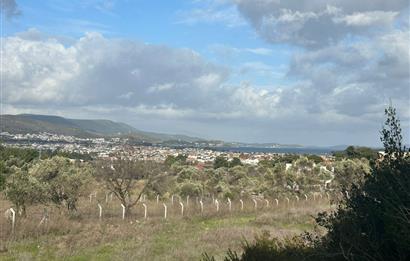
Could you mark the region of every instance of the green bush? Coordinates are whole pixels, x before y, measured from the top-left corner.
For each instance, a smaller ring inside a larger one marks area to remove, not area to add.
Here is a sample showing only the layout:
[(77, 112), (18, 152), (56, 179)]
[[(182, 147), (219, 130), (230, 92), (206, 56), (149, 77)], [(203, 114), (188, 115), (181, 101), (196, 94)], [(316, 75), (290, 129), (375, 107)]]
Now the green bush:
[(354, 185), (349, 193), (350, 197), (345, 198), (345, 204), (340, 206), (336, 212), (331, 214), (321, 214), (316, 221), (327, 229), (329, 233), (322, 239), (322, 243), (328, 253), (337, 254), (341, 259), (354, 260), (410, 260), (410, 159), (402, 143), (400, 124), (395, 115), (395, 110), (391, 107), (386, 110), (387, 118), (385, 126), (382, 131), (382, 141), (385, 147), (386, 154), (384, 160), (379, 163), (361, 185)]
[[(256, 237), (255, 243), (250, 243), (245, 240), (242, 247), (243, 249), (242, 255), (228, 249), (227, 255), (223, 260), (228, 261), (283, 261), (318, 260), (314, 253), (315, 249), (308, 244), (304, 238), (300, 236), (282, 239), (271, 238), (269, 232), (264, 231), (261, 235)], [(203, 261), (214, 261), (215, 259), (207, 254), (203, 254)]]
[[(343, 187), (350, 188), (336, 211), (332, 213), (320, 213), (316, 220), (318, 224), (327, 230), (327, 234), (322, 237), (317, 233), (308, 234), (304, 237), (298, 237), (284, 240), (270, 239), (266, 233), (259, 237), (254, 244), (244, 243), (243, 248), (243, 253), (239, 255), (229, 250), (225, 261), (254, 260), (367, 260), (371, 261), (394, 260), (404, 261), (410, 259), (410, 152), (403, 147), (400, 123), (393, 108), (389, 107), (386, 111), (387, 120), (381, 134), (381, 139), (385, 148), (385, 154), (384, 159), (376, 163), (370, 174), (356, 159), (353, 170), (346, 161), (341, 163), (341, 169), (349, 172), (359, 172), (359, 176), (355, 173), (351, 173), (351, 178), (346, 181)], [(202, 258), (206, 260), (215, 260), (206, 254)], [(356, 182), (352, 184), (347, 184), (352, 181)], [(362, 172), (367, 173), (363, 177)]]

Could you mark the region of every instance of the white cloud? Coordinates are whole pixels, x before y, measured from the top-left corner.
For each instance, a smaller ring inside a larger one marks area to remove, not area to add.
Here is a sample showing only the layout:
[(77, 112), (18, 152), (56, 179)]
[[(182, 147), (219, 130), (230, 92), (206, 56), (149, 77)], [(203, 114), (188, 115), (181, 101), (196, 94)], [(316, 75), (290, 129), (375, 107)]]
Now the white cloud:
[(166, 91), (171, 90), (174, 86), (174, 84), (172, 83), (164, 83), (166, 84), (161, 84), (152, 86), (148, 88), (148, 92), (150, 93)]
[(399, 12), (385, 11), (370, 11), (372, 12), (367, 12), (355, 13), (341, 17), (336, 17), (334, 20), (336, 23), (341, 22), (345, 23), (346, 25), (353, 26), (361, 26), (384, 25), (391, 25), (396, 17), (398, 16)]
[(229, 5), (230, 1), (194, 1), (194, 8), (187, 10), (181, 10), (176, 13), (177, 21), (175, 22), (181, 24), (194, 25), (199, 23), (216, 24), (222, 24), (228, 27), (237, 27), (242, 26), (246, 24), (244, 20), (240, 15), (235, 7), (231, 5)]
[(311, 48), (316, 48), (328, 45), (332, 45), (351, 36), (368, 36), (373, 34), (375, 29), (378, 31), (388, 31), (395, 26), (395, 20), (399, 18), (403, 20), (408, 19), (408, 15), (400, 16), (400, 14), (408, 13), (408, 0), (396, 0), (386, 1), (378, 0), (374, 1), (368, 0), (359, 1), (347, 0), (332, 0), (328, 1), (316, 0), (301, 2), (298, 0), (276, 1), (268, 0), (236, 0), (234, 2), (240, 12), (254, 28), (259, 35), (271, 43), (288, 43)]
[[(396, 30), (380, 36), (373, 42), (352, 42), (347, 45), (343, 43), (319, 49), (303, 51), (293, 57), (288, 74), (288, 78), (299, 80), (294, 84), (279, 87), (255, 86), (251, 83), (228, 85), (229, 72), (226, 68), (210, 63), (197, 53), (188, 49), (176, 49), (161, 45), (154, 45), (128, 40), (107, 38), (98, 33), (89, 33), (69, 44), (64, 44), (52, 37), (25, 37), (21, 34), (4, 38), (2, 49), (5, 65), (2, 69), (4, 84), (2, 100), (5, 112), (33, 112), (90, 117), (104, 117), (134, 123), (139, 127), (165, 126), (176, 133), (186, 128), (200, 134), (232, 140), (238, 139), (247, 140), (291, 142), (303, 142), (302, 133), (322, 133), (312, 138), (318, 144), (333, 144), (342, 135), (353, 128), (352, 123), (362, 130), (356, 141), (378, 139), (369, 134), (369, 129), (379, 128), (382, 116), (382, 109), (391, 97), (407, 121), (410, 115), (407, 105), (410, 98), (408, 89), (409, 77), (409, 38), (407, 32)], [(275, 69), (261, 62), (247, 63), (249, 69), (269, 72)]]
[(272, 54), (272, 50), (271, 50), (267, 48), (245, 48), (244, 50), (251, 53), (255, 54), (260, 55), (268, 56)]

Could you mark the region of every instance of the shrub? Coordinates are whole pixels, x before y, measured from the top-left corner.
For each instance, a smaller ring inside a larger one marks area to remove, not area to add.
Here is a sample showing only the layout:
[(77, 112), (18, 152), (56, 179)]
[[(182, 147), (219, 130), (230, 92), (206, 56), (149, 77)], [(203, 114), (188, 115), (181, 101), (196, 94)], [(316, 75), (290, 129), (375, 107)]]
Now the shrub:
[[(242, 247), (244, 253), (240, 254), (232, 250), (228, 250), (227, 255), (224, 259), (226, 261), (261, 261), (259, 260), (268, 261), (297, 261), (309, 259), (312, 260), (318, 260), (313, 258), (315, 249), (308, 245), (308, 244), (304, 238), (300, 236), (282, 239), (270, 238), (269, 232), (265, 231), (261, 235), (256, 237), (255, 243), (251, 244), (245, 240)], [(203, 254), (203, 261), (214, 261), (215, 259), (206, 254)]]
[(410, 260), (410, 160), (402, 143), (400, 124), (395, 115), (395, 110), (390, 106), (386, 111), (387, 118), (381, 139), (385, 147), (385, 157), (365, 180), (362, 185), (353, 185), (349, 197), (345, 197), (345, 205), (341, 205), (334, 214), (323, 214), (318, 217), (318, 223), (328, 229), (328, 234), (321, 240), (328, 253), (336, 253), (341, 258), (349, 260)]

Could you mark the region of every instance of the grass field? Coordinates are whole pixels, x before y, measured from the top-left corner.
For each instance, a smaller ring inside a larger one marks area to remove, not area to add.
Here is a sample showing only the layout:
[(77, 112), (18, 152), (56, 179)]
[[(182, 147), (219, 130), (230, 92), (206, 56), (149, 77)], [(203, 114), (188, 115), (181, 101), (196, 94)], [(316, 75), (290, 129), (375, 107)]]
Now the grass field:
[[(232, 211), (229, 211), (226, 203), (221, 203), (219, 213), (211, 201), (204, 203), (204, 213), (201, 214), (199, 206), (194, 199), (185, 210), (184, 217), (181, 216), (179, 204), (167, 202), (168, 208), (168, 217), (164, 220), (162, 203), (158, 204), (154, 201), (145, 202), (148, 207), (148, 217), (144, 220), (144, 209), (140, 203), (124, 221), (121, 217), (121, 208), (118, 202), (101, 203), (103, 210), (103, 218), (99, 220), (97, 202), (82, 201), (79, 207), (79, 215), (74, 217), (68, 217), (65, 211), (54, 208), (49, 208), (49, 220), (47, 224), (39, 225), (43, 211), (43, 207), (33, 207), (29, 209), (27, 218), (17, 218), (14, 235), (11, 230), (11, 223), (2, 216), (0, 224), (1, 232), (1, 260), (199, 260), (203, 251), (220, 259), (229, 248), (233, 250), (241, 250), (241, 243), (245, 240), (252, 241), (257, 234), (265, 230), (278, 237), (289, 236), (314, 229), (314, 217), (317, 213), (331, 208), (327, 199), (312, 201), (291, 201), (289, 205), (284, 202), (278, 205), (270, 203), (267, 207), (265, 202), (260, 200), (256, 212), (252, 200), (245, 201), (244, 210), (240, 209), (239, 201), (232, 201)], [(1, 206), (3, 211), (7, 209), (8, 203), (3, 201)]]

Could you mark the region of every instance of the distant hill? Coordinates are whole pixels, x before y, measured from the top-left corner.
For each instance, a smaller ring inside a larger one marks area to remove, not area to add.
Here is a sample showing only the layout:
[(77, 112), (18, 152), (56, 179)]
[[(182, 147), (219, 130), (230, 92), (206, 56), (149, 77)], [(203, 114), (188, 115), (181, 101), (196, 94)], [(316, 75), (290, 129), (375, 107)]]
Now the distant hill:
[(17, 115), (0, 115), (0, 132), (8, 132), (12, 134), (38, 133), (45, 132), (63, 135), (74, 136), (84, 138), (109, 137), (118, 137), (129, 138), (130, 144), (151, 143), (161, 144), (167, 146), (189, 146), (212, 147), (235, 147), (272, 148), (302, 148), (303, 146), (295, 144), (263, 143), (226, 142), (219, 140), (208, 140), (200, 138), (176, 134), (167, 134), (142, 131), (124, 123), (109, 120), (95, 119), (71, 119), (58, 116), (29, 114), (21, 114)]
[(58, 116), (26, 114), (21, 114), (19, 115), (0, 115), (1, 124), (0, 129), (1, 132), (18, 133), (37, 133), (44, 132), (88, 138), (107, 136), (128, 136), (134, 139), (149, 142), (161, 142), (171, 140), (178, 140), (186, 142), (194, 142), (202, 139), (181, 135), (173, 135), (141, 131), (131, 126), (124, 123), (107, 120), (70, 119)]

